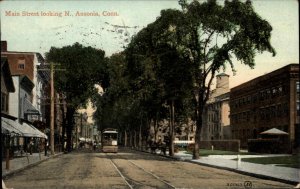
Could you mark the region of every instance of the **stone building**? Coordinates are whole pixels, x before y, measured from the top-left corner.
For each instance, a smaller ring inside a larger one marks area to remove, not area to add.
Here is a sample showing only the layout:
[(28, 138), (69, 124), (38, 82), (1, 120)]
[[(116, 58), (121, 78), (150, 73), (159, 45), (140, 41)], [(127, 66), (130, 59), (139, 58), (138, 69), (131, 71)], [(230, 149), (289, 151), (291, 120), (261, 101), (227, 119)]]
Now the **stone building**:
[(247, 143), (248, 139), (254, 139), (258, 138), (260, 133), (272, 128), (276, 128), (289, 133), (289, 144), (285, 147), (289, 149), (293, 147), (299, 146), (299, 138), (300, 134), (299, 123), (299, 68), (299, 64), (291, 64), (272, 72), (256, 78), (231, 89), (230, 96), (230, 115), (233, 134), (233, 138), (241, 140), (241, 147), (247, 147)]
[(223, 73), (216, 76), (217, 81), (216, 88), (212, 91), (209, 99), (206, 105), (205, 110), (203, 116), (203, 123), (202, 132), (201, 136), (202, 140), (216, 140), (231, 139), (231, 131), (229, 115), (230, 108), (229, 107), (229, 75)]

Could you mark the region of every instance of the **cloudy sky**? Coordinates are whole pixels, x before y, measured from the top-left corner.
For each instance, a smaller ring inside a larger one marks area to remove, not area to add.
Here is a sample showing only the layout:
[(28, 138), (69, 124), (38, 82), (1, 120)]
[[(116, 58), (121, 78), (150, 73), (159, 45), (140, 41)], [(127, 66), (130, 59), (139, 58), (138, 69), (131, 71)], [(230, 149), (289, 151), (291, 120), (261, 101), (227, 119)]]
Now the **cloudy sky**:
[[(130, 37), (148, 24), (154, 21), (159, 15), (162, 9), (171, 8), (180, 8), (176, 0), (148, 0), (141, 1), (137, 0), (107, 1), (102, 0), (86, 1), (22, 1), (4, 1), (0, 1), (1, 5), (1, 40), (6, 40), (8, 43), (8, 51), (39, 52), (43, 54), (49, 50), (51, 46), (60, 47), (78, 42), (86, 46), (90, 46), (105, 50), (107, 57), (113, 53), (121, 51), (126, 44), (130, 41)], [(298, 11), (299, 5), (297, 0), (254, 0), (253, 5), (257, 13), (271, 24), (273, 29), (271, 42), (277, 52), (276, 58), (269, 53), (265, 53), (256, 57), (256, 67), (252, 70), (237, 62), (236, 67), (237, 73), (234, 77), (230, 70), (226, 70), (230, 77), (230, 88), (291, 63), (299, 63), (299, 18)], [(93, 14), (93, 16), (86, 15), (87, 12)], [(77, 16), (75, 15), (84, 14), (84, 16)]]

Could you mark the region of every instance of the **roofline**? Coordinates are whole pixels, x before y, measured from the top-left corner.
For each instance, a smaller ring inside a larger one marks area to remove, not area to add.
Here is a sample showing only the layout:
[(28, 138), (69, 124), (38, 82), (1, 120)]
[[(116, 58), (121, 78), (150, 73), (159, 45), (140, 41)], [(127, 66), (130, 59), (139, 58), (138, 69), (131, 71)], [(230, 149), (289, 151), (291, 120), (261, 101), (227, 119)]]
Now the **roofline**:
[(234, 91), (232, 90), (237, 90), (241, 87), (247, 86), (248, 85), (253, 82), (257, 81), (269, 75), (273, 74), (277, 72), (284, 72), (282, 71), (289, 69), (287, 68), (294, 67), (299, 68), (299, 63), (293, 63), (289, 64), (277, 69), (265, 74), (259, 76), (243, 83), (230, 89), (230, 92)]
[(231, 76), (225, 73), (221, 73), (215, 76), (226, 76), (230, 77)]

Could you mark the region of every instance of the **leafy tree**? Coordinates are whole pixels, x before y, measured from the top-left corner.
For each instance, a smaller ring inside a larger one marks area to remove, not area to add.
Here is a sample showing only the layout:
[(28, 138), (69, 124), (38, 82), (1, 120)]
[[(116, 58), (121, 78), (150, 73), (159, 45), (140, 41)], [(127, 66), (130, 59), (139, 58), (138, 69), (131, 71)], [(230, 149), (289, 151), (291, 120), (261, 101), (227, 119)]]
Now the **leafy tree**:
[[(139, 90), (147, 89), (144, 82), (148, 80), (142, 75), (147, 72), (146, 66), (149, 65), (156, 68), (154, 80), (155, 85), (150, 85), (150, 94), (160, 88), (160, 97), (164, 99), (173, 99), (180, 96), (186, 102), (190, 101), (190, 95), (193, 95), (194, 118), (197, 127), (195, 141), (195, 147), (193, 155), (195, 159), (199, 158), (199, 147), (202, 125), (202, 119), (204, 108), (209, 97), (211, 84), (217, 73), (229, 67), (235, 72), (233, 61), (237, 61), (254, 69), (255, 63), (254, 58), (257, 53), (261, 53), (267, 51), (271, 53), (275, 56), (275, 51), (271, 45), (270, 40), (272, 28), (270, 24), (259, 16), (254, 10), (251, 1), (242, 2), (238, 0), (229, 1), (225, 0), (223, 5), (219, 5), (216, 0), (209, 0), (205, 2), (193, 1), (189, 4), (184, 0), (179, 0), (182, 10), (173, 10), (175, 9), (162, 10), (160, 15), (155, 22), (150, 24), (138, 33), (126, 50), (127, 54), (128, 67), (131, 76), (130, 79), (138, 79), (134, 86)], [(185, 69), (189, 71), (185, 73), (180, 64), (185, 63)], [(181, 83), (178, 78), (185, 78)], [(186, 92), (181, 94), (182, 90)]]
[[(155, 124), (161, 119), (171, 118), (170, 134), (170, 138), (174, 138), (174, 124), (175, 118), (173, 110), (170, 114), (165, 114), (166, 110), (166, 104), (172, 110), (177, 108), (186, 98), (190, 97), (191, 82), (192, 76), (190, 73), (191, 66), (185, 64), (184, 58), (178, 56), (176, 48), (172, 47), (168, 44), (163, 43), (159, 39), (158, 41), (156, 33), (161, 33), (165, 31), (159, 29), (161, 22), (157, 21), (151, 24), (150, 24), (136, 35), (125, 51), (127, 63), (127, 73), (129, 76), (129, 82), (132, 89), (138, 96), (141, 107), (146, 114), (148, 118), (153, 119)], [(173, 143), (170, 143), (170, 155), (173, 156)], [(187, 106), (181, 106), (180, 113), (184, 113)]]
[(239, 0), (225, 1), (223, 6), (219, 5), (216, 0), (210, 0), (202, 3), (195, 1), (188, 3), (184, 0), (178, 1), (182, 7), (182, 11), (176, 10), (165, 10), (161, 11), (161, 15), (156, 22), (158, 28), (154, 35), (158, 44), (166, 44), (176, 49), (179, 56), (185, 59), (187, 65), (192, 65), (194, 99), (195, 117), (197, 129), (196, 132), (195, 147), (193, 155), (194, 160), (199, 158), (199, 145), (202, 126), (202, 116), (205, 105), (209, 97), (210, 87), (216, 73), (224, 69), (229, 65), (235, 73), (233, 60), (236, 60), (254, 69), (255, 63), (254, 58), (256, 54), (265, 51), (271, 52), (275, 56), (275, 51), (271, 45), (270, 40), (272, 28), (268, 22), (255, 13), (251, 1), (241, 2)]
[(50, 51), (46, 54), (46, 58), (47, 62), (51, 62), (55, 63), (60, 64), (60, 67), (65, 69), (65, 71), (55, 72), (55, 87), (56, 91), (63, 94), (67, 103), (67, 110), (66, 115), (67, 123), (66, 127), (67, 137), (67, 150), (70, 151), (72, 147), (71, 141), (72, 135), (74, 114), (77, 108), (81, 107), (85, 107), (88, 99), (92, 98), (97, 93), (97, 89), (95, 88), (95, 84), (98, 84), (105, 88), (109, 85), (108, 81), (107, 66), (107, 60), (105, 57), (105, 52), (101, 50), (90, 47), (85, 47), (78, 43), (76, 43), (71, 46), (65, 46), (61, 48), (51, 47)]

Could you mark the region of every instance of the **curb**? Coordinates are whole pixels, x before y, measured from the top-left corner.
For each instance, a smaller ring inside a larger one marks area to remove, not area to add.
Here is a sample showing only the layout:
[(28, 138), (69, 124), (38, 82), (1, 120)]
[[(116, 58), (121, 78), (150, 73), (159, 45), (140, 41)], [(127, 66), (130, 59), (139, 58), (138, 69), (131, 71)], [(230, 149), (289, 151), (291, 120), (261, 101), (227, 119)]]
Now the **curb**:
[(20, 172), (24, 171), (25, 169), (33, 167), (41, 163), (50, 159), (55, 158), (59, 156), (65, 154), (63, 153), (58, 153), (52, 156), (49, 156), (49, 157), (42, 160), (40, 160), (36, 162), (29, 164), (21, 168), (14, 170), (11, 171), (7, 173), (5, 173), (2, 175), (2, 179), (5, 178), (6, 178)]
[(225, 170), (238, 173), (241, 174), (258, 178), (267, 180), (276, 181), (284, 183), (293, 185), (297, 185), (299, 182), (289, 180), (281, 178), (272, 177), (272, 176), (265, 175), (254, 173), (249, 172), (237, 169), (225, 167), (219, 166), (197, 162), (190, 160), (180, 160), (183, 161), (192, 163), (209, 167)]
[(209, 167), (214, 168), (225, 170), (238, 173), (241, 174), (258, 178), (267, 180), (276, 181), (288, 184), (295, 185), (295, 186), (300, 182), (285, 179), (281, 178), (278, 178), (270, 176), (254, 173), (249, 172), (237, 169), (225, 167), (208, 164), (199, 162), (197, 162), (178, 157), (173, 157), (165, 155), (160, 154), (150, 153), (151, 152), (135, 149), (131, 149), (137, 151), (154, 155), (156, 155), (179, 161), (182, 161), (191, 163), (200, 165)]

